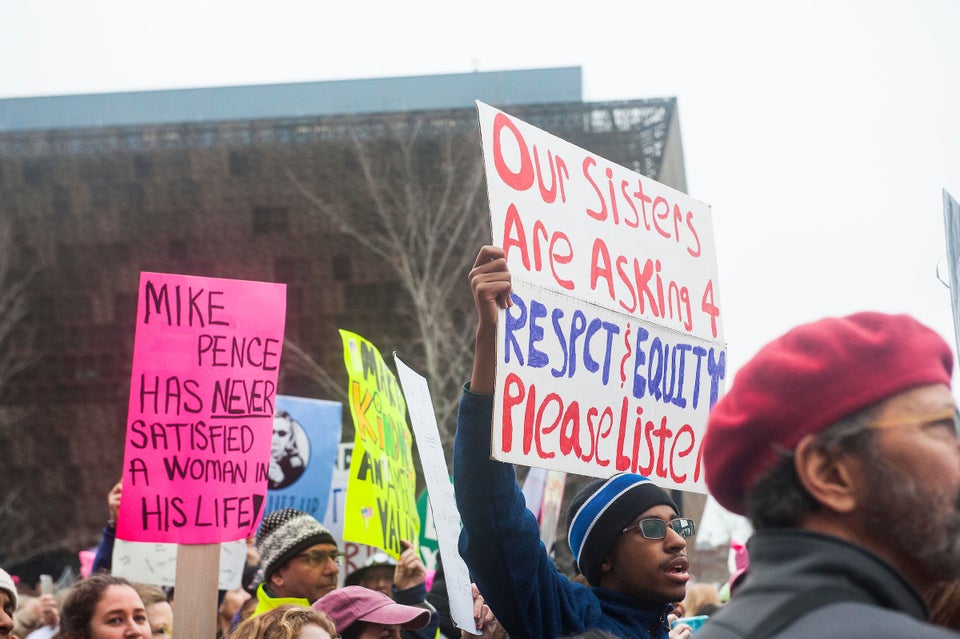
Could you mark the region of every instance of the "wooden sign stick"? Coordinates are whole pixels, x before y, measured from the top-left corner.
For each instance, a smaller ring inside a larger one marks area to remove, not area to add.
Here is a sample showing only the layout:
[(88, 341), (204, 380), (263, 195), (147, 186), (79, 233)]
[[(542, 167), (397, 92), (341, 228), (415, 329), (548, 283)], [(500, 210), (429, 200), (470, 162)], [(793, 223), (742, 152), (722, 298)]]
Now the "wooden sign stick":
[(174, 636), (202, 638), (215, 636), (217, 620), (220, 544), (179, 544), (177, 552), (177, 561), (175, 587), (174, 616)]

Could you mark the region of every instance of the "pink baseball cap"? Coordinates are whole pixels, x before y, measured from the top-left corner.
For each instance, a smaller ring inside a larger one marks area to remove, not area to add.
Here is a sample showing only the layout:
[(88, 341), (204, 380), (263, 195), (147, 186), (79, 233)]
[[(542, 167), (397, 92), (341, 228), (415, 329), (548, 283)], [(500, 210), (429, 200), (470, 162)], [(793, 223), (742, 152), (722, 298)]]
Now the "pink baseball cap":
[(413, 606), (398, 604), (382, 593), (361, 586), (351, 585), (332, 591), (312, 604), (313, 609), (324, 612), (333, 619), (337, 632), (341, 633), (358, 621), (363, 621), (386, 625), (399, 626), (405, 629), (420, 629), (428, 625), (431, 614), (429, 610)]

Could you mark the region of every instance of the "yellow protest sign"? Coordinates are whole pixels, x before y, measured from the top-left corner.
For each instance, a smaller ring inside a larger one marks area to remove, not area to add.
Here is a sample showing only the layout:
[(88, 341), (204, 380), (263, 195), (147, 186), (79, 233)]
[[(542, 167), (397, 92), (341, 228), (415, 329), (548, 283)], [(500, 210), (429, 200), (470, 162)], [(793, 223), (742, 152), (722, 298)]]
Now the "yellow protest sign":
[(419, 536), (420, 522), (415, 500), (416, 476), (412, 455), (412, 438), (406, 422), (406, 406), (398, 380), (384, 362), (378, 349), (365, 338), (345, 330), (340, 330), (344, 348), (344, 358), (349, 377), (348, 401), (356, 430), (355, 442), (350, 467), (345, 507), (343, 539), (381, 548), (396, 559), (402, 551), (400, 540), (407, 540), (416, 545)]

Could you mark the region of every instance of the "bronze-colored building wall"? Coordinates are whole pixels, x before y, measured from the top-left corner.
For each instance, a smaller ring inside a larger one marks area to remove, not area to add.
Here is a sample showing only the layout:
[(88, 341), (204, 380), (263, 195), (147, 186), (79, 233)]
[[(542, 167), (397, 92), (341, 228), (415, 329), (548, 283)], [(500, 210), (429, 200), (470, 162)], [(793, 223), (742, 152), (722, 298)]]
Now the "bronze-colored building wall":
[[(438, 139), (452, 135), (468, 154), (481, 157), (475, 110), (466, 110), (128, 128), (0, 133), (0, 223), (12, 226), (11, 254), (14, 258), (13, 279), (28, 278), (28, 315), (14, 338), (32, 344), (36, 359), (0, 391), (0, 407), (9, 418), (0, 424), (0, 480), (9, 494), (0, 560), (6, 567), (40, 550), (75, 550), (95, 543), (106, 513), (105, 494), (120, 475), (139, 271), (152, 271), (281, 282), (289, 285), (286, 336), (345, 384), (337, 327), (349, 328), (373, 340), (384, 351), (417, 352), (414, 330), (403, 312), (406, 302), (393, 268), (337, 228), (304, 191), (351, 208), (351, 214), (372, 224), (370, 196), (359, 177), (356, 144), (383, 158), (390, 154), (389, 128), (419, 127), (417, 156), (428, 174)], [(511, 113), (585, 148), (679, 188), (685, 184), (681, 163), (672, 163), (672, 175), (658, 174), (676, 108), (671, 99), (597, 104), (516, 107)], [(318, 380), (291, 365), (284, 356), (280, 393), (325, 397)], [(474, 206), (477, 225), (488, 225), (484, 196)]]

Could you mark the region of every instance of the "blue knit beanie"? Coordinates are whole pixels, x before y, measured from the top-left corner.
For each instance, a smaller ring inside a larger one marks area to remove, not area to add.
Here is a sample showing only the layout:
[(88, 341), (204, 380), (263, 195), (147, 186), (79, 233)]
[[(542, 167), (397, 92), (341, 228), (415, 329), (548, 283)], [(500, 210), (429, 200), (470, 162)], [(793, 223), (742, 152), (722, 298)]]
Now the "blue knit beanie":
[(601, 565), (608, 556), (614, 542), (622, 530), (629, 525), (642, 513), (657, 505), (668, 505), (677, 513), (678, 508), (668, 493), (654, 484), (647, 477), (630, 473), (620, 473), (608, 479), (595, 480), (583, 488), (572, 500), (567, 512), (568, 532), (568, 541), (578, 568), (591, 585), (598, 585)]

